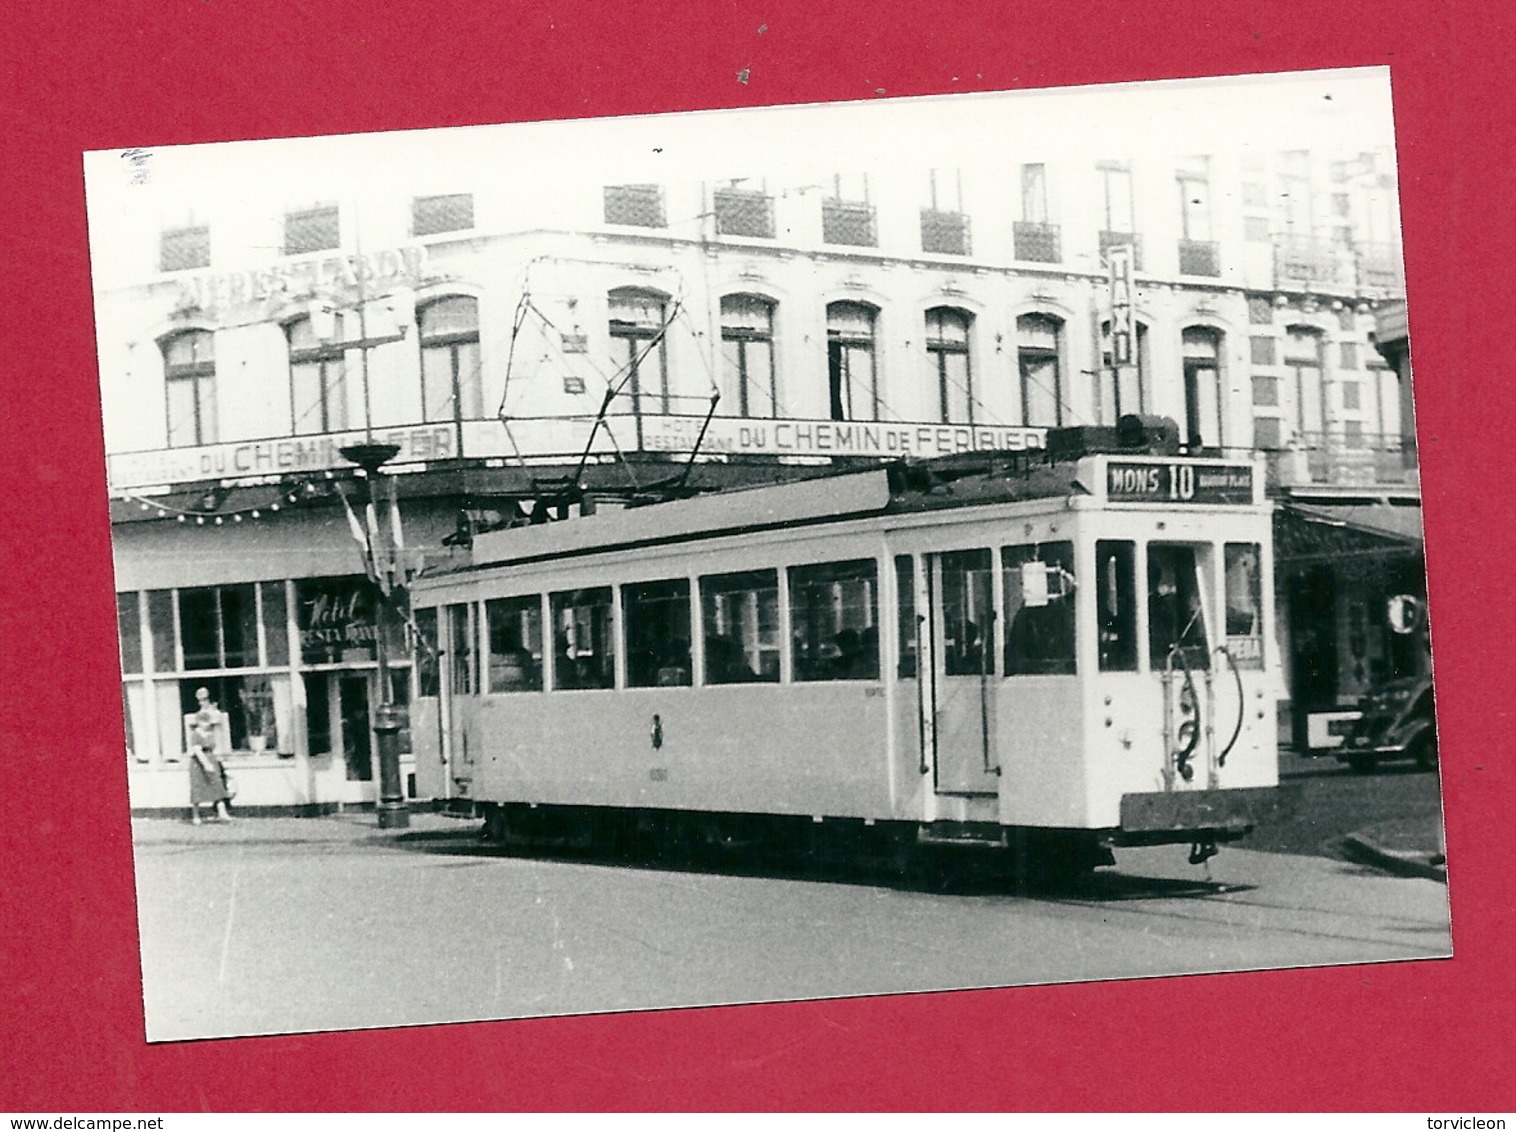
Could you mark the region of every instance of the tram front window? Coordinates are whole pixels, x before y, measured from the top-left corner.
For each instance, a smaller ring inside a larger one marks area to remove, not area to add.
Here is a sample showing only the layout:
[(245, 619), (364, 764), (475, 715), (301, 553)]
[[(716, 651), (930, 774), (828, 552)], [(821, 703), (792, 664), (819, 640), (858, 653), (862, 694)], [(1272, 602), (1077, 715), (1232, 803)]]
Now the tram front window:
[(1195, 547), (1153, 544), (1148, 549), (1148, 589), (1150, 664), (1154, 670), (1161, 671), (1169, 665), (1171, 654), (1191, 669), (1208, 667), (1209, 653), (1200, 557)]

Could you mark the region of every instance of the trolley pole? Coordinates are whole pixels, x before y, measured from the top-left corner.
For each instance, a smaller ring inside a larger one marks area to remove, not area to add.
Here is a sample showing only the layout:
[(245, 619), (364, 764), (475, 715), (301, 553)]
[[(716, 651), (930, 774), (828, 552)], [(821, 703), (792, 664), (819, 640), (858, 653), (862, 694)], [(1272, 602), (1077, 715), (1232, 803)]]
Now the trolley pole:
[[(388, 660), (387, 632), (389, 624), (389, 597), (379, 578), (383, 564), (371, 540), (365, 553), (374, 595), (376, 656), (379, 703), (373, 714), (372, 724), (379, 761), (380, 789), (376, 810), (378, 827), (382, 829), (408, 828), (409, 812), (400, 778), (399, 753), (400, 710), (394, 705)], [(370, 513), (374, 500), (374, 484), (379, 468), (399, 452), (399, 445), (369, 442), (340, 449), (342, 456), (364, 471), (362, 501), (365, 514)], [(369, 539), (381, 538), (382, 525), (377, 524)]]

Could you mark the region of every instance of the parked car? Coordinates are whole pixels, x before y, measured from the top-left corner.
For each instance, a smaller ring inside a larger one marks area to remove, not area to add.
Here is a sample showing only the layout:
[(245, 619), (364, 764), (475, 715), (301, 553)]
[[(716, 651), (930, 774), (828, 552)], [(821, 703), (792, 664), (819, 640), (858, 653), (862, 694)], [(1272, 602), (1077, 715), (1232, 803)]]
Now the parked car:
[(1370, 772), (1383, 761), (1411, 759), (1424, 768), (1436, 766), (1437, 746), (1431, 676), (1424, 675), (1395, 680), (1372, 689), (1360, 699), (1361, 716), (1342, 745), (1336, 749), (1336, 757), (1357, 772)]

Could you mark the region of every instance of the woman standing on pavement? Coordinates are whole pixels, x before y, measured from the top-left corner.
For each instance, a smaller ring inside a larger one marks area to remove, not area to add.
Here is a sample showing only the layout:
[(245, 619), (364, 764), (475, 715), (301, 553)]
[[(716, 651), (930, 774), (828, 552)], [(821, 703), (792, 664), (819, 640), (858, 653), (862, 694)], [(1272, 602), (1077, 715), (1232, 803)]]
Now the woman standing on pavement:
[(202, 687), (196, 690), (197, 710), (187, 718), (190, 753), (190, 795), (193, 825), (201, 824), (200, 806), (213, 804), (216, 820), (231, 821), (227, 807), (231, 794), (227, 787), (224, 768), (216, 752), (216, 735), (225, 715), (210, 700), (209, 689)]

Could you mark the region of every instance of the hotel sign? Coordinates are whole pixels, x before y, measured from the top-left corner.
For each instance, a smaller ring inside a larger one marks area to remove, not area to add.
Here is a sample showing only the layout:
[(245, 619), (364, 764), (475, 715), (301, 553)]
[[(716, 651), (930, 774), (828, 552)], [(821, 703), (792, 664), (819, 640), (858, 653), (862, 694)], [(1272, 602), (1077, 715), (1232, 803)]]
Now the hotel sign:
[[(986, 450), (1027, 450), (1044, 448), (1045, 429), (994, 425), (953, 425), (922, 423), (713, 418), (700, 443), (701, 453), (741, 455), (899, 457), (925, 457)], [(642, 448), (648, 451), (688, 452), (694, 449), (705, 419), (697, 417), (655, 417), (642, 421)]]

